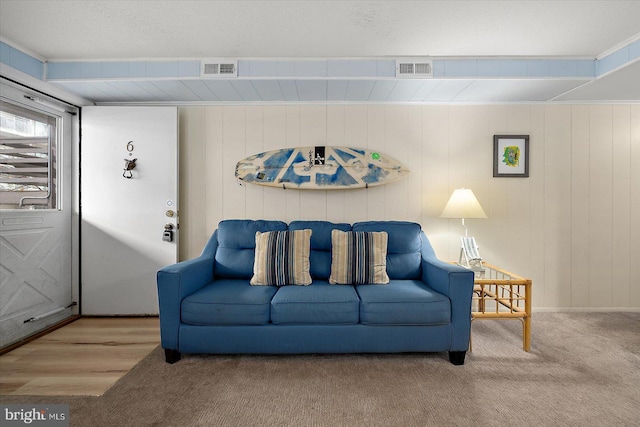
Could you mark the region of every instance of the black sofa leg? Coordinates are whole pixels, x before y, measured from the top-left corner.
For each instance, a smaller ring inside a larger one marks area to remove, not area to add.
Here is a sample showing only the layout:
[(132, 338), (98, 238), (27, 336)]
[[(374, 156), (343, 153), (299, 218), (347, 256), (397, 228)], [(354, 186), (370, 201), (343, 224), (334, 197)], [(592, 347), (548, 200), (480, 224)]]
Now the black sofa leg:
[(449, 359), (452, 364), (457, 365), (464, 365), (465, 358), (466, 354), (466, 351), (449, 351)]
[(181, 358), (181, 354), (179, 351), (170, 349), (165, 349), (165, 359), (167, 363), (172, 364), (180, 360)]

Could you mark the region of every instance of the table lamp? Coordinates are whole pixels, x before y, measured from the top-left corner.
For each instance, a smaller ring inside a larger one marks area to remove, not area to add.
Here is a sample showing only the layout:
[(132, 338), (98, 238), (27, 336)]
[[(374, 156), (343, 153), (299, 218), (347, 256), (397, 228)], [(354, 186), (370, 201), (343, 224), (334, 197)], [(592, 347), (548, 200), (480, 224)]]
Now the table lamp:
[(443, 218), (460, 218), (465, 231), (465, 236), (461, 238), (461, 246), (459, 262), (460, 265), (475, 271), (483, 271), (482, 263), (482, 259), (479, 254), (478, 248), (474, 237), (468, 237), (468, 230), (465, 224), (465, 218), (488, 218), (471, 189), (462, 188), (454, 190), (440, 217)]

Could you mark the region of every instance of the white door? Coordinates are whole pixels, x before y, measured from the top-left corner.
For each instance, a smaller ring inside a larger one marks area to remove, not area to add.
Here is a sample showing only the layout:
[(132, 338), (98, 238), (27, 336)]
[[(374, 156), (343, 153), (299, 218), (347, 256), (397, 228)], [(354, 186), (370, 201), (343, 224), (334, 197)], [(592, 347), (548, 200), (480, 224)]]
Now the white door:
[[(81, 173), (81, 264), (82, 315), (158, 315), (156, 273), (161, 267), (177, 262), (178, 249), (178, 107), (123, 107), (100, 106), (82, 108)], [(171, 228), (167, 234), (170, 241), (163, 240), (166, 227)], [(135, 161), (135, 167), (127, 166), (128, 161)]]
[(71, 169), (72, 123), (75, 119), (60, 106), (45, 103), (41, 97), (3, 84), (0, 111), (0, 347), (4, 347), (42, 330), (72, 315), (72, 212)]

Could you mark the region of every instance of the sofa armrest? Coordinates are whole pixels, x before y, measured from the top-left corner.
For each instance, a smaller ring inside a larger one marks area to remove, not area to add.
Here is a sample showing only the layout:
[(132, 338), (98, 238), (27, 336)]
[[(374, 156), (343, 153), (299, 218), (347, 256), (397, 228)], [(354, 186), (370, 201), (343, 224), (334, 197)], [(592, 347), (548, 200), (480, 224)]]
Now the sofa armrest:
[(178, 350), (178, 335), (180, 320), (180, 309), (182, 300), (187, 296), (213, 281), (214, 275), (214, 260), (217, 244), (211, 241), (217, 241), (215, 233), (201, 255), (193, 259), (164, 267), (157, 272), (157, 283), (159, 306), (161, 337), (162, 348)]
[(436, 259), (427, 240), (429, 248), (422, 253), (422, 281), (435, 290), (449, 297), (451, 302), (451, 320), (453, 328), (452, 337), (452, 351), (464, 351), (468, 350), (471, 324), (471, 307), (474, 283), (474, 274), (471, 270)]

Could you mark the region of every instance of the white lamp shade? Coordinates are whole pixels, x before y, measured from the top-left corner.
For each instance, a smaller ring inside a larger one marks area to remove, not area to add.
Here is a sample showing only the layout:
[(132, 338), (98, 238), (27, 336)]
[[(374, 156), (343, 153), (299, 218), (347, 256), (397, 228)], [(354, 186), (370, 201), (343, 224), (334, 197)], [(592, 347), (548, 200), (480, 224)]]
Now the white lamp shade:
[(471, 189), (455, 189), (440, 217), (443, 218), (487, 218), (487, 216)]

